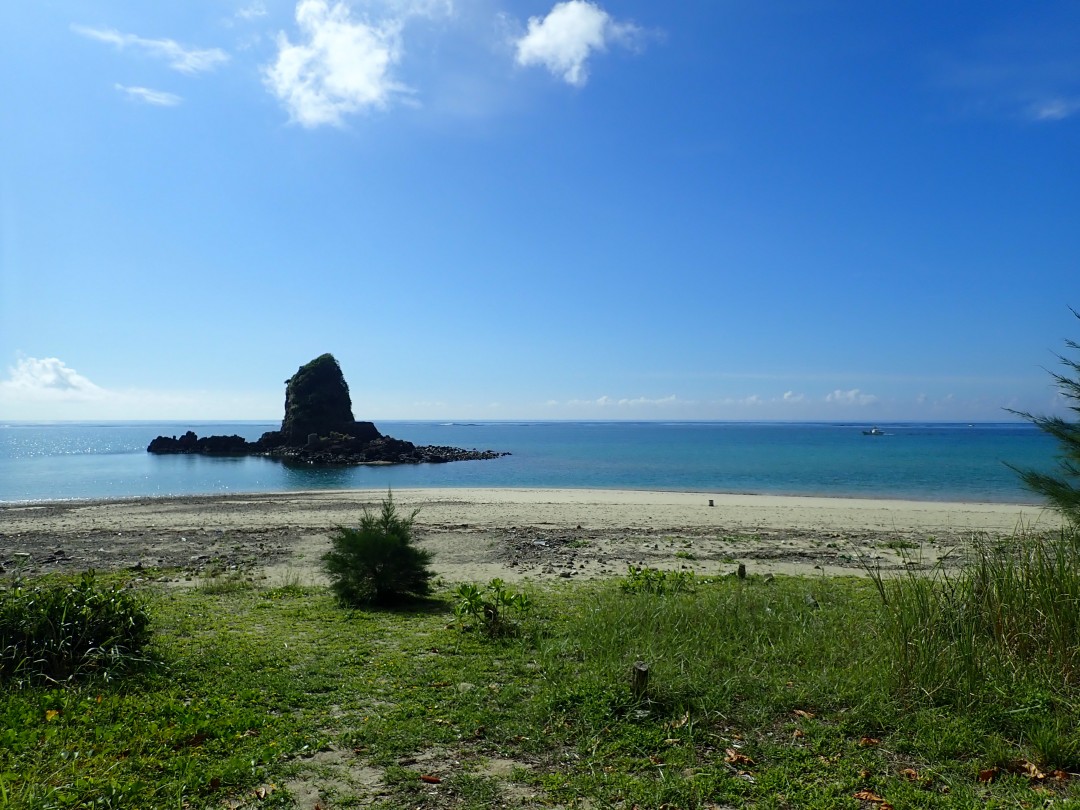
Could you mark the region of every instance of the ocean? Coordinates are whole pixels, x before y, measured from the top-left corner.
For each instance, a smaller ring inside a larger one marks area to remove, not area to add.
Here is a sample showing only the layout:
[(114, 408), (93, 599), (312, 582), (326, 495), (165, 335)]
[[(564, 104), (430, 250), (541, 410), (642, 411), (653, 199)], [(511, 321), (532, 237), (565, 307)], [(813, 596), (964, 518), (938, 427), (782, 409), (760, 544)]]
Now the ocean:
[(279, 424), (267, 422), (0, 423), (0, 503), (355, 488), (511, 487), (631, 489), (985, 502), (1034, 503), (1039, 500), (1021, 486), (1008, 465), (1052, 469), (1057, 445), (1030, 424), (882, 424), (883, 436), (864, 436), (867, 425), (824, 423), (669, 422), (429, 422), (381, 421), (376, 424), (383, 433), (419, 444), (449, 445), (470, 449), (509, 451), (512, 455), (500, 459), (442, 464), (332, 468), (294, 467), (259, 457), (150, 456), (144, 448), (157, 435), (179, 435), (190, 429), (201, 435), (236, 433), (252, 440)]

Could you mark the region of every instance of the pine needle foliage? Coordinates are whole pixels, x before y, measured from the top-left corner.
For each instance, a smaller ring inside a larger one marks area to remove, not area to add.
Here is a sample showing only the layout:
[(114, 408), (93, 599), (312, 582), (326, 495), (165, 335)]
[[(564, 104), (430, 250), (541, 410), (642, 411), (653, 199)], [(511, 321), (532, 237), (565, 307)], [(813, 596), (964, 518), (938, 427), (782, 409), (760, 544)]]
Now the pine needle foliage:
[(433, 572), (428, 568), (432, 553), (414, 545), (412, 532), (417, 509), (405, 516), (399, 513), (389, 492), (377, 514), (365, 508), (358, 528), (341, 527), (331, 538), (332, 548), (322, 557), (324, 570), (331, 582), (331, 588), (342, 605), (353, 607), (390, 604), (430, 594)]
[[(1030, 421), (1057, 441), (1059, 446), (1058, 467), (1056, 474), (1034, 470), (1013, 468), (1029, 489), (1045, 498), (1050, 506), (1058, 510), (1075, 526), (1080, 527), (1080, 421), (1075, 420), (1070, 421), (1057, 416), (1038, 416), (1025, 412), (1011, 411)], [(1060, 354), (1059, 359), (1066, 369), (1064, 373), (1051, 373), (1059, 390), (1073, 413), (1080, 417), (1080, 361)], [(1066, 346), (1071, 350), (1080, 352), (1080, 343), (1067, 339)], [(1080, 318), (1080, 313), (1073, 309), (1073, 314)]]

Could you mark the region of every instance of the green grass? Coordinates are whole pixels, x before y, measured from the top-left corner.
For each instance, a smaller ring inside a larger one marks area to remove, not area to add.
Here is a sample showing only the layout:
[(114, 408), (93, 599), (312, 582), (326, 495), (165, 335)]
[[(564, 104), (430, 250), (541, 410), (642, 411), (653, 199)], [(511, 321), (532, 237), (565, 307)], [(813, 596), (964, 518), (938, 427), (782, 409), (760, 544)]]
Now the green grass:
[[(987, 635), (987, 608), (949, 626), (947, 606), (957, 606), (957, 577), (903, 578), (885, 583), (887, 604), (873, 581), (840, 578), (696, 579), (685, 588), (624, 589), (619, 581), (531, 589), (532, 607), (514, 634), (494, 638), (458, 629), (450, 589), (405, 609), (343, 611), (329, 590), (290, 582), (270, 590), (247, 584), (146, 592), (154, 630), (150, 653), (165, 667), (123, 679), (0, 690), (0, 807), (314, 807), (492, 807), (879, 808), (855, 796), (878, 795), (899, 808), (1080, 806), (1080, 786), (1051, 772), (1076, 767), (1078, 714), (1070, 654), (1041, 655), (1012, 631), (967, 649), (981, 662), (976, 679), (950, 693), (926, 686), (955, 670), (918, 669), (901, 653), (917, 640), (899, 630), (948, 639), (924, 654), (935, 661), (956, 649), (941, 625)], [(1012, 570), (1012, 597), (982, 599), (1011, 618), (1021, 591), (1043, 627), (1053, 600), (1040, 602), (1029, 591), (1040, 588), (1068, 600), (1070, 547), (1021, 545), (992, 551), (1005, 569), (971, 573), (982, 595)], [(643, 699), (633, 697), (629, 674), (635, 660), (649, 664), (649, 684)], [(1068, 644), (1066, 618), (1045, 636)], [(1033, 780), (1026, 765), (1048, 775)]]

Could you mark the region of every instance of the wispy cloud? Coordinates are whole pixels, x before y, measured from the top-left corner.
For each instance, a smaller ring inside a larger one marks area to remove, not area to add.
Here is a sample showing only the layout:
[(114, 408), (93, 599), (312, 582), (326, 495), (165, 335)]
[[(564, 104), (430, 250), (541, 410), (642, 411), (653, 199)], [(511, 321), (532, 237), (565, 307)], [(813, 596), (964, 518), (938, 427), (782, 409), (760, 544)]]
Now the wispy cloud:
[(828, 394), (825, 398), (826, 402), (835, 404), (861, 406), (871, 405), (876, 403), (880, 400), (876, 395), (864, 393), (860, 389), (856, 388), (845, 391), (838, 389)]
[(1028, 112), (1031, 119), (1038, 122), (1050, 122), (1063, 120), (1080, 113), (1080, 98), (1049, 98), (1030, 105)]
[(218, 48), (205, 49), (184, 47), (172, 39), (148, 39), (133, 34), (123, 33), (110, 28), (99, 28), (77, 25), (73, 25), (71, 30), (85, 37), (113, 45), (120, 50), (130, 49), (138, 51), (151, 57), (164, 60), (172, 69), (189, 74), (210, 71), (227, 62), (230, 57), (226, 52)]
[(349, 8), (343, 3), (330, 4), (324, 0), (302, 0), (296, 5), (295, 15), (302, 41), (294, 45), (283, 32), (278, 34), (278, 53), (276, 61), (265, 69), (266, 84), (285, 107), (293, 121), (310, 128), (326, 125), (340, 126), (345, 116), (374, 108), (385, 107), (393, 96), (409, 92), (407, 87), (394, 79), (391, 69), (400, 61), (403, 52), (400, 38), (401, 20), (389, 19), (377, 24), (352, 18)]
[(114, 84), (115, 88), (130, 99), (157, 106), (177, 106), (182, 102), (182, 98), (175, 94), (138, 86), (127, 86), (120, 84)]
[(268, 15), (268, 11), (263, 0), (256, 0), (239, 9), (235, 14), (237, 18), (245, 20), (252, 20), (261, 18)]
[[(593, 399), (572, 399), (565, 403), (568, 407), (578, 408), (584, 406), (603, 408), (632, 408), (681, 405), (692, 404), (680, 400), (674, 394), (659, 398), (650, 398), (641, 396), (632, 398), (614, 398), (606, 395)], [(549, 400), (547, 404), (551, 406), (560, 404), (553, 400)]]
[(528, 20), (526, 33), (514, 41), (517, 63), (522, 66), (540, 66), (572, 85), (580, 87), (586, 84), (588, 77), (587, 61), (593, 53), (605, 51), (609, 44), (633, 45), (639, 38), (642, 29), (631, 23), (619, 22), (597, 5), (586, 0), (568, 0), (556, 4), (545, 17), (532, 17)]

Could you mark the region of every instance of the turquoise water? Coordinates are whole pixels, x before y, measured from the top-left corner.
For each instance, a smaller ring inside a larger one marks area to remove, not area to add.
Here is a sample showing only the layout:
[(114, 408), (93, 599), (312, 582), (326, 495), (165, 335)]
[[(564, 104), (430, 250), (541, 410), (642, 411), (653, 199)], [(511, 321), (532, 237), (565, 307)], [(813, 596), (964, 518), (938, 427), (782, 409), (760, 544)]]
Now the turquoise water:
[(191, 428), (201, 435), (236, 433), (253, 440), (278, 423), (0, 423), (0, 502), (351, 488), (477, 487), (596, 488), (869, 497), (1026, 503), (1038, 500), (1020, 486), (1006, 462), (1022, 467), (1051, 468), (1056, 444), (1029, 424), (883, 424), (884, 437), (863, 436), (864, 425), (811, 423), (510, 422), (452, 423), (379, 421), (383, 433), (418, 443), (507, 451), (513, 455), (496, 460), (430, 465), (317, 469), (291, 467), (262, 458), (216, 458), (193, 456), (151, 456), (144, 449), (157, 434), (178, 435)]

